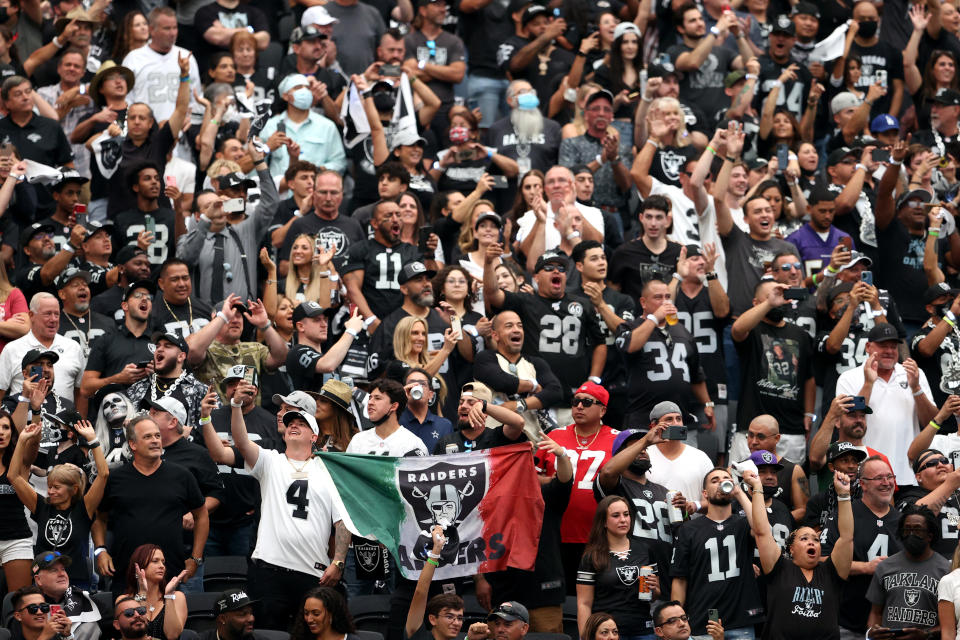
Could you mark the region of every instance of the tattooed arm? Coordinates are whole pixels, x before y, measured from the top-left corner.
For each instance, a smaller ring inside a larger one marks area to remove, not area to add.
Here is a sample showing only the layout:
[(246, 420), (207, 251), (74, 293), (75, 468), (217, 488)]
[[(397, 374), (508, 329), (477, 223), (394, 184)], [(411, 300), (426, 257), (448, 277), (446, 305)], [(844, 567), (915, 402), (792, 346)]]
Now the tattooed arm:
[(334, 586), (338, 583), (342, 576), (343, 571), (341, 568), (345, 561), (351, 539), (351, 533), (345, 526), (342, 520), (334, 522), (335, 532), (335, 546), (334, 555), (331, 564), (324, 572), (323, 576), (320, 580), (320, 584), (324, 586)]
[(916, 504), (928, 507), (934, 514), (938, 514), (946, 502), (960, 486), (960, 471), (952, 471), (938, 487), (916, 502)]
[(810, 489), (808, 479), (800, 466), (796, 465), (793, 471), (793, 475), (791, 483), (791, 493), (793, 508), (791, 512), (794, 520), (798, 522), (802, 520), (806, 512), (806, 505), (810, 497)]

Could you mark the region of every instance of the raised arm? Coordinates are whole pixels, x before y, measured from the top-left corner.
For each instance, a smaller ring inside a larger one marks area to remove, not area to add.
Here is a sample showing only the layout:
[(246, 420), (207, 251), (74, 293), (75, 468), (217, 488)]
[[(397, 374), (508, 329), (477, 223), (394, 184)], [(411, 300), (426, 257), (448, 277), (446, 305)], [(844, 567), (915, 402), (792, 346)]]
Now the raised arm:
[(231, 434), (236, 446), (248, 467), (253, 468), (259, 460), (260, 446), (250, 440), (246, 426), (240, 402), (242, 394), (256, 393), (256, 387), (244, 381), (238, 383), (234, 396), (230, 399), (231, 415)]
[(488, 302), (492, 308), (500, 308), (504, 304), (505, 296), (504, 292), (497, 286), (495, 272), (496, 265), (499, 264), (499, 260), (503, 250), (502, 245), (497, 243), (487, 247), (484, 254), (483, 289), (484, 300)]
[(422, 567), (408, 611), (404, 629), (407, 638), (411, 637), (423, 627), (426, 605), (429, 595), (430, 586), (436, 569), (439, 565), (440, 554), (446, 539), (443, 535), (443, 528), (439, 525), (434, 525), (431, 531), (433, 546), (432, 550), (428, 555), (427, 561)]
[(84, 504), (89, 517), (95, 517), (97, 509), (103, 497), (110, 472), (104, 453), (103, 445), (97, 439), (95, 430), (89, 421), (83, 420), (72, 426), (78, 437), (78, 440), (82, 438), (86, 444), (83, 448), (92, 453), (96, 467), (97, 475), (84, 497)]
[(781, 549), (773, 537), (765, 503), (762, 484), (756, 472), (748, 470), (743, 473), (744, 480), (749, 483), (752, 489), (751, 505), (752, 509), (752, 530), (763, 573), (768, 574), (773, 570), (781, 554)]
[(24, 459), (26, 449), (30, 446), (30, 442), (35, 440), (39, 442), (42, 427), (41, 423), (31, 423), (20, 432), (19, 439), (12, 455), (7, 475), (10, 484), (21, 502), (32, 513), (36, 512), (38, 497), (37, 493), (29, 483), (29, 468)]
[(189, 349), (189, 353), (187, 357), (187, 364), (193, 366), (199, 365), (204, 361), (207, 350), (222, 328), (231, 322), (237, 312), (232, 306), (242, 300), (235, 294), (230, 294), (224, 302), (221, 309), (212, 320), (198, 331), (190, 334), (186, 339)]
[(853, 518), (850, 491), (850, 481), (847, 475), (838, 471), (834, 471), (834, 487), (836, 491), (838, 503), (838, 523), (839, 537), (835, 543), (831, 554), (831, 558), (839, 576), (845, 581), (849, 575), (852, 563), (853, 551), (854, 522)]
[(178, 52), (178, 62), (180, 71), (179, 86), (177, 95), (175, 108), (168, 121), (173, 137), (176, 139), (182, 129), (189, 112), (190, 97), (191, 69), (190, 65), (191, 55), (189, 52), (182, 58)]
[(932, 17), (926, 7), (920, 4), (911, 4), (908, 11), (909, 16), (913, 26), (913, 30), (906, 47), (903, 52), (904, 76), (907, 89), (911, 95), (917, 92), (922, 85), (923, 80), (922, 73), (917, 64), (919, 45), (923, 35)]

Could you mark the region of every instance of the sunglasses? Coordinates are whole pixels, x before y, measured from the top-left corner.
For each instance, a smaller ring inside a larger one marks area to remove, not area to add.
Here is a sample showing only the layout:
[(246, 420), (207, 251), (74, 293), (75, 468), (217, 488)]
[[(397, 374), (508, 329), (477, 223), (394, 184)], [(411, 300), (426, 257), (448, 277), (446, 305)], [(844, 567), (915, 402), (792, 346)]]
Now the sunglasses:
[(794, 263), (784, 263), (780, 265), (780, 271), (787, 272), (791, 270), (802, 270), (802, 265), (799, 261)]
[(601, 401), (591, 398), (586, 398), (574, 397), (571, 403), (571, 407), (576, 407), (581, 405), (585, 408), (589, 408), (595, 405), (602, 405)]
[(144, 616), (148, 609), (144, 606), (138, 606), (138, 607), (126, 609), (121, 612), (124, 617), (128, 618), (132, 618), (136, 615)]
[(665, 619), (662, 624), (665, 625), (671, 625), (681, 621), (686, 622), (689, 620), (688, 616), (686, 614), (678, 616), (675, 616)]
[(549, 273), (555, 270), (560, 273), (566, 273), (566, 267), (562, 265), (548, 264), (542, 267), (542, 271), (548, 272)]
[(29, 604), (21, 608), (20, 611), (26, 610), (30, 615), (36, 615), (39, 611), (45, 614), (50, 611), (50, 604), (43, 602), (45, 603), (37, 603)]
[(60, 557), (61, 553), (58, 551), (52, 551), (54, 552), (49, 552), (40, 559), (44, 562), (50, 562), (55, 559)]
[(919, 467), (918, 472), (927, 469), (936, 467), (941, 464), (947, 465), (950, 464), (950, 460), (947, 458), (942, 456), (936, 459), (936, 457), (929, 459), (925, 462)]

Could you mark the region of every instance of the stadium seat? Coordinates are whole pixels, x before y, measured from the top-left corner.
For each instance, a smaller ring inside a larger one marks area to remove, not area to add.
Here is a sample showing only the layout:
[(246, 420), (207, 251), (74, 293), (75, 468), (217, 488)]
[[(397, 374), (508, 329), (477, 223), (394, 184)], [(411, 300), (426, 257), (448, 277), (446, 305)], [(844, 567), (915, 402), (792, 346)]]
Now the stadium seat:
[(579, 638), (579, 632), (577, 622), (577, 602), (575, 596), (567, 596), (562, 608), (563, 628), (566, 635), (572, 638)]
[(5, 595), (2, 602), (2, 608), (0, 608), (0, 620), (2, 620), (2, 626), (7, 627), (13, 614), (13, 606), (12, 604), (13, 596), (12, 592)]
[(268, 630), (254, 629), (254, 638), (257, 640), (289, 640), (290, 636), (288, 632), (280, 630)]
[(244, 556), (213, 556), (207, 558), (204, 564), (204, 575), (203, 580), (204, 592), (211, 593), (221, 593), (227, 589), (246, 586), (248, 570), (248, 559)]
[(11, 638), (11, 634), (9, 630), (5, 628), (0, 628), (0, 640), (10, 640)]
[(390, 596), (384, 595), (367, 595), (354, 597), (348, 599), (348, 605), (355, 624), (358, 630), (375, 632), (385, 638), (389, 626)]
[(525, 640), (571, 640), (570, 636), (566, 634), (534, 632), (526, 634)]
[(477, 622), (485, 622), (487, 618), (488, 612), (485, 608), (480, 605), (475, 595), (469, 594), (463, 596), (464, 604), (464, 618), (463, 629), (466, 630), (470, 624)]
[(188, 610), (188, 616), (184, 627), (200, 633), (214, 628), (215, 624), (214, 605), (221, 594), (220, 592), (212, 593), (202, 592), (204, 593), (190, 593), (186, 594), (186, 599)]
[(361, 640), (384, 640), (384, 636), (382, 633), (373, 631), (358, 630), (357, 634)]

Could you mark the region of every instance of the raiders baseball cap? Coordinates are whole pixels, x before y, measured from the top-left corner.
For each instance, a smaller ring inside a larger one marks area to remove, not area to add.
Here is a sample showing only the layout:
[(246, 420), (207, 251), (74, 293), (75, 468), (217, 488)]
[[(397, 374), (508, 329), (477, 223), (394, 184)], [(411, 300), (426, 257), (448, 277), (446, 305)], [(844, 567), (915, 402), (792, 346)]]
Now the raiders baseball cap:
[(309, 426), (314, 434), (319, 435), (319, 429), (315, 417), (313, 415), (301, 410), (294, 411), (289, 411), (283, 414), (282, 420), (285, 426), (289, 426), (291, 421), (297, 418), (303, 419)]
[(143, 279), (136, 281), (130, 284), (125, 291), (124, 294), (123, 300), (127, 301), (137, 289), (144, 288), (142, 289), (147, 289), (151, 296), (155, 295), (157, 290), (155, 285), (152, 281)]
[(924, 293), (923, 300), (925, 305), (930, 304), (936, 299), (943, 296), (955, 296), (960, 293), (960, 289), (952, 288), (945, 282), (940, 282), (929, 287)]
[(300, 390), (296, 390), (286, 395), (274, 394), (272, 397), (273, 404), (278, 406), (285, 404), (296, 407), (312, 415), (316, 414), (316, 402), (314, 398), (306, 392)]
[(259, 376), (256, 368), (249, 365), (239, 364), (230, 368), (222, 381), (223, 388), (225, 388), (227, 382), (233, 380), (243, 379), (247, 368), (249, 367), (253, 370), (252, 383), (255, 386), (259, 388)]
[(508, 622), (519, 620), (529, 624), (529, 613), (525, 606), (515, 601), (509, 601), (501, 604), (490, 612), (487, 617), (488, 622), (492, 617), (498, 617)]
[(52, 225), (40, 223), (35, 223), (28, 227), (22, 239), (23, 244), (29, 243), (36, 234), (43, 232), (51, 234), (55, 233), (55, 229)]
[(237, 610), (254, 603), (259, 602), (259, 600), (250, 598), (244, 589), (239, 588), (225, 590), (217, 600), (214, 606), (215, 615), (219, 615), (226, 612)]
[(960, 106), (960, 93), (950, 88), (941, 88), (935, 95), (929, 98), (930, 101), (944, 106)]
[(852, 267), (859, 263), (864, 262), (866, 267), (869, 268), (873, 265), (872, 260), (869, 256), (858, 251), (851, 251), (851, 258), (849, 262), (839, 268), (839, 271), (843, 271)]
[(63, 289), (71, 281), (76, 278), (82, 279), (89, 285), (92, 275), (88, 272), (71, 266), (64, 270), (56, 279), (55, 283), (58, 290)]
[(51, 364), (55, 363), (59, 360), (59, 356), (55, 351), (37, 348), (36, 348), (34, 349), (30, 349), (23, 357), (21, 361), (21, 369), (24, 369), (35, 362), (43, 358), (48, 358), (51, 360)]
[(613, 442), (611, 448), (611, 454), (615, 455), (625, 446), (631, 441), (637, 439), (644, 437), (649, 431), (648, 429), (631, 428), (622, 430), (618, 433)]
[(165, 332), (159, 331), (152, 334), (151, 341), (153, 344), (157, 344), (161, 340), (166, 340), (181, 350), (185, 354), (189, 353), (189, 348), (184, 338), (175, 332)]
[(872, 328), (868, 334), (868, 342), (878, 343), (892, 341), (899, 341), (899, 336), (896, 329), (889, 323), (879, 323)]
[(427, 269), (425, 265), (419, 261), (412, 261), (403, 266), (398, 276), (398, 284), (402, 285), (415, 278), (421, 276), (425, 276), (429, 279), (436, 275), (436, 271)]
[(758, 467), (763, 466), (771, 466), (782, 470), (785, 466), (779, 461), (774, 453), (764, 450), (752, 452), (748, 459)]
[(95, 234), (100, 231), (105, 231), (109, 234), (111, 234), (114, 227), (113, 222), (109, 220), (99, 221), (93, 220), (88, 218), (82, 225), (86, 232), (84, 238), (84, 242), (90, 239)]
[(141, 256), (147, 256), (147, 253), (142, 249), (135, 245), (125, 245), (119, 249), (116, 255), (116, 264), (121, 265), (125, 264), (136, 257)]
[(301, 303), (294, 310), (292, 320), (294, 324), (306, 318), (314, 318), (323, 315), (327, 310), (315, 301), (308, 300)]
[(849, 454), (853, 454), (859, 463), (861, 461), (867, 457), (867, 452), (862, 448), (845, 441), (838, 441), (831, 444), (828, 449), (827, 456), (827, 461), (832, 462), (842, 456)]
[(149, 407), (164, 412), (171, 414), (182, 425), (186, 425), (187, 417), (186, 409), (181, 401), (171, 396), (164, 396), (155, 401), (149, 399), (146, 403)]
[(553, 263), (568, 267), (568, 258), (564, 253), (556, 251), (547, 251), (538, 258), (535, 264), (534, 273), (541, 271), (546, 264)]
[(792, 15), (806, 15), (811, 16), (819, 20), (821, 16), (819, 10), (813, 2), (802, 0), (793, 7)]
[(502, 217), (498, 214), (494, 212), (490, 211), (483, 212), (478, 217), (474, 226), (475, 231), (483, 221), (490, 220), (494, 222), (498, 228), (503, 228), (503, 221)]
[(921, 204), (932, 202), (932, 196), (928, 191), (921, 189), (915, 189), (902, 194), (897, 200), (896, 205), (897, 211), (912, 200), (919, 200)]
[(256, 187), (256, 182), (253, 180), (245, 177), (237, 172), (231, 172), (219, 177), (218, 180), (219, 189), (238, 188), (244, 188), (248, 189)]
[(796, 36), (796, 30), (794, 22), (786, 14), (781, 14), (775, 18), (771, 33), (782, 33), (791, 36)]

